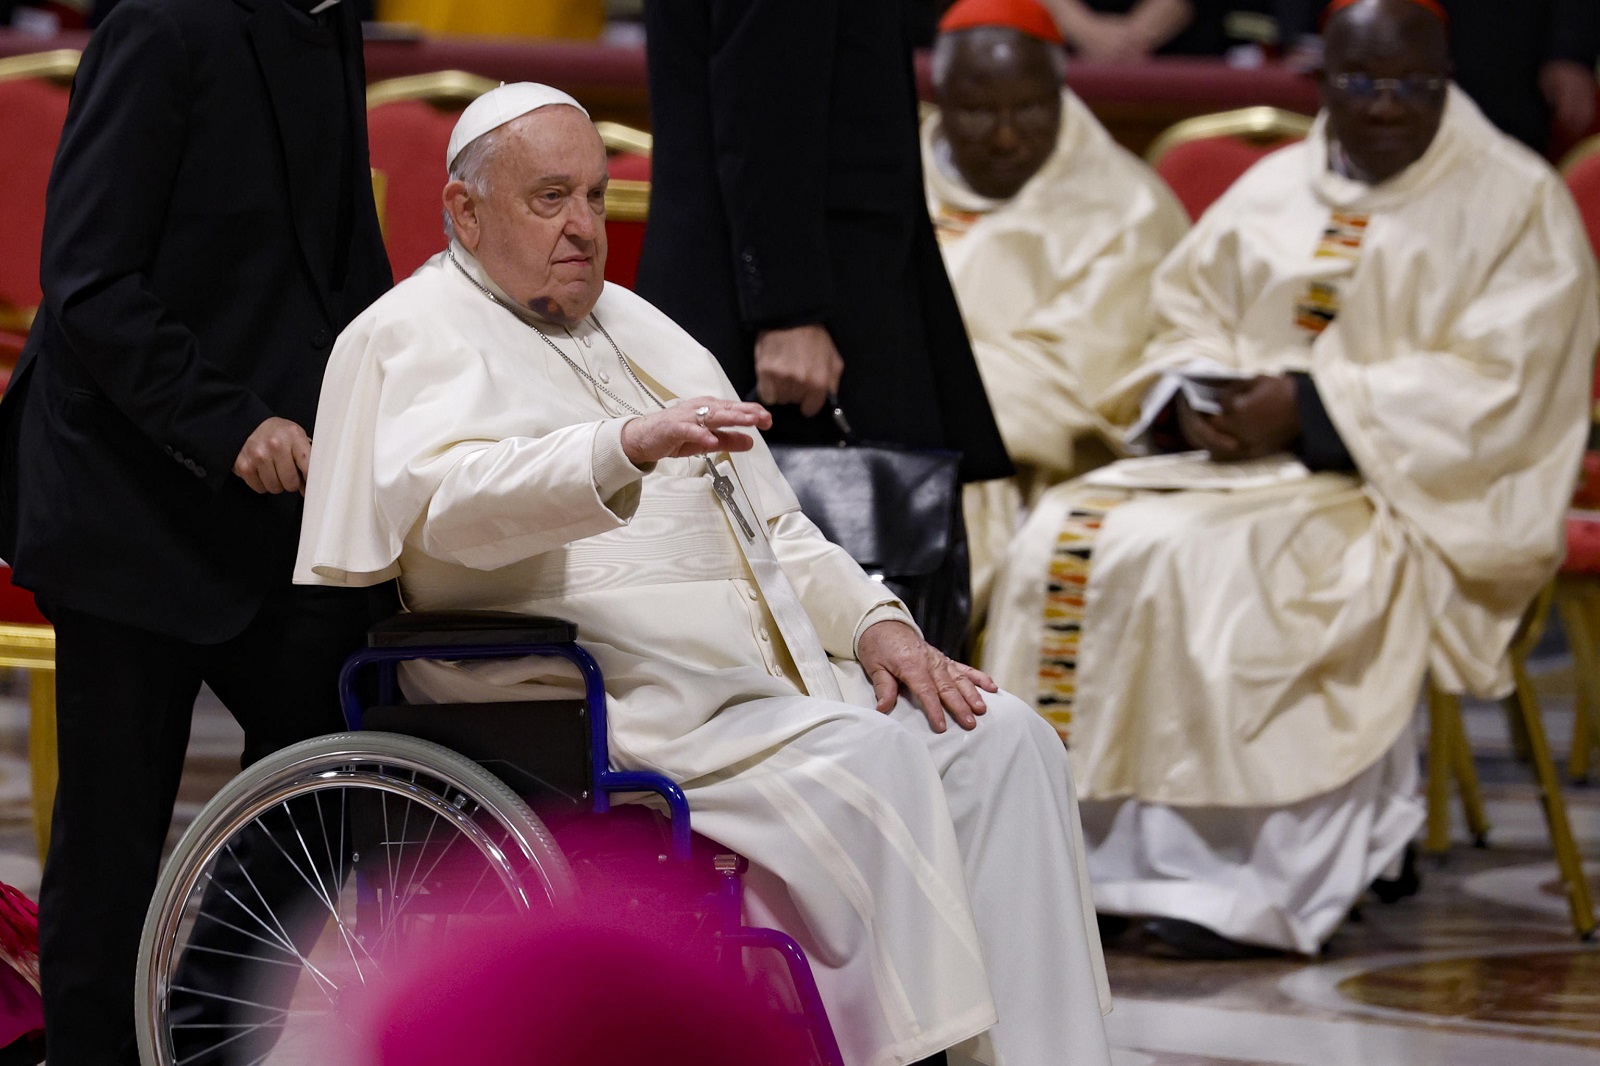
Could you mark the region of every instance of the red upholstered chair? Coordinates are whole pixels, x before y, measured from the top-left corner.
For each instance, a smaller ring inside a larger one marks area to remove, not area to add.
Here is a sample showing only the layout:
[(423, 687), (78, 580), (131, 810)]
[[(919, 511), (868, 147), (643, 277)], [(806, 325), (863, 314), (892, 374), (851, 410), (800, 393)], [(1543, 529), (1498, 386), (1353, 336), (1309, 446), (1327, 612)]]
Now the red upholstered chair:
[(608, 251), (605, 274), (607, 280), (631, 289), (635, 283), (649, 207), (652, 140), (651, 134), (612, 122), (603, 121), (596, 124), (608, 152), (610, 181), (606, 198)]
[(5, 195), (0, 197), (0, 364), (12, 366), (41, 299), (38, 270), (42, 239), (46, 185), (66, 113), (70, 82), (80, 55), (70, 49), (0, 59), (0, 174), (5, 175)]
[[(9, 380), (10, 372), (42, 296), (38, 275), (47, 181), (66, 115), (69, 87), (80, 57), (76, 51), (60, 50), (0, 59), (0, 173), (5, 175), (5, 195), (0, 198), (0, 391)], [(30, 757), (32, 773), (34, 823), (41, 860), (47, 843), (56, 779), (55, 692), (55, 638), (53, 630), (34, 604), (30, 594), (11, 585), (9, 568), (0, 564), (0, 665), (30, 672)]]
[(1593, 248), (1600, 254), (1600, 134), (1579, 143), (1562, 161), (1561, 170), (1577, 203)]
[(1187, 119), (1167, 129), (1150, 146), (1145, 157), (1177, 195), (1192, 219), (1197, 219), (1240, 176), (1265, 155), (1306, 137), (1314, 121), (1308, 116), (1267, 106), (1258, 106)]
[(496, 86), (497, 82), (461, 71), (443, 71), (376, 82), (367, 91), (369, 141), (375, 193), (381, 199), (379, 215), (395, 280), (404, 279), (447, 244), (442, 225), (441, 191), (446, 181), (445, 155), (449, 137), (461, 110), (476, 97)]
[[(1510, 652), (1516, 691), (1506, 702), (1517, 752), (1533, 765), (1576, 932), (1586, 939), (1596, 930), (1594, 910), (1549, 747), (1534, 686), (1525, 666), (1552, 605), (1559, 614), (1574, 660), (1576, 710), (1568, 771), (1577, 781), (1587, 777), (1596, 743), (1600, 741), (1600, 453), (1585, 454), (1583, 474), (1567, 518), (1567, 553), (1556, 578), (1529, 610)], [(1452, 784), (1459, 792), (1469, 830), (1482, 843), (1488, 830), (1471, 753), (1457, 701), (1430, 686), (1429, 701), (1431, 722), (1426, 849), (1440, 853), (1449, 847), (1448, 806)], [(1578, 147), (1563, 165), (1565, 174), (1584, 216), (1593, 247), (1600, 250), (1600, 140), (1599, 136)], [(1600, 402), (1600, 382), (1596, 382), (1591, 398)]]
[[(1573, 779), (1584, 780), (1588, 775), (1600, 736), (1600, 454), (1592, 450), (1585, 455), (1583, 475), (1567, 523), (1567, 556), (1556, 582), (1556, 603), (1573, 652), (1577, 687), (1577, 704), (1568, 770)], [(1580, 210), (1592, 247), (1600, 254), (1600, 136), (1594, 136), (1576, 146), (1562, 162), (1561, 169)], [(1593, 396), (1596, 401), (1594, 420), (1600, 425), (1600, 381), (1596, 381)]]

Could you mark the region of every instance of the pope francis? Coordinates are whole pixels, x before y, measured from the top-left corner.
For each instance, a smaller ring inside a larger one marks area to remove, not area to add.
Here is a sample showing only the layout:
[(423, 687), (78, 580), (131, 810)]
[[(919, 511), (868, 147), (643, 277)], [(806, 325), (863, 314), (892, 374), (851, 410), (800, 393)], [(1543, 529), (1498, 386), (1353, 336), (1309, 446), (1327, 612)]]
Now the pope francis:
[[(490, 91), (465, 110), (450, 141), (444, 203), (450, 246), (360, 316), (339, 339), (324, 382), (296, 581), (362, 585), (397, 577), (410, 609), (493, 608), (569, 617), (604, 670), (611, 704), (611, 754), (619, 766), (663, 771), (686, 789), (697, 830), (750, 858), (749, 919), (791, 932), (806, 948), (848, 1064), (895, 1066), (929, 1059), (1025, 1066), (1110, 1062), (1101, 1016), (1108, 995), (1089, 903), (1073, 789), (1059, 740), (1027, 706), (924, 644), (902, 607), (807, 521), (755, 431), (770, 422), (762, 407), (737, 401), (712, 356), (632, 292), (604, 283), (606, 154), (588, 117), (570, 96), (522, 83)], [(403, 679), (414, 700), (471, 701), (571, 695), (577, 679), (546, 660), (488, 664), (421, 664)]]

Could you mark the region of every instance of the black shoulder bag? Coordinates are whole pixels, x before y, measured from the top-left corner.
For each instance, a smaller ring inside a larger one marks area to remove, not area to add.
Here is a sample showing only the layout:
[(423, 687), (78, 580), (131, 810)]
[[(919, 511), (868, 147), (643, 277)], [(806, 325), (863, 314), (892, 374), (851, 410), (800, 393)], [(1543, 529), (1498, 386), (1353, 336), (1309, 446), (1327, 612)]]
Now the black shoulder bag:
[(846, 550), (857, 563), (904, 601), (929, 642), (956, 660), (963, 658), (971, 603), (970, 579), (959, 473), (960, 452), (858, 441), (835, 398), (830, 397), (833, 418), (842, 435), (837, 445), (771, 444), (769, 448), (806, 514), (828, 539)]

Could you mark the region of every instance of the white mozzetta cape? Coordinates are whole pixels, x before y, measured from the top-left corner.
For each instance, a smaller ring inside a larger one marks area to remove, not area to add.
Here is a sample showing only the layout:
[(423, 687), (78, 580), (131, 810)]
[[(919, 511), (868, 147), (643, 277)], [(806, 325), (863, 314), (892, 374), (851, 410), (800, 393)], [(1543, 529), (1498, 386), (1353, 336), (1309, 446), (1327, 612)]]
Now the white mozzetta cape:
[[(1600, 331), (1594, 262), (1569, 194), (1547, 165), (1494, 129), (1464, 95), (1452, 88), (1442, 127), (1423, 158), (1377, 187), (1346, 180), (1328, 169), (1325, 116), (1305, 143), (1272, 155), (1253, 168), (1208, 212), (1158, 272), (1154, 298), (1164, 326), (1139, 370), (1111, 392), (1102, 409), (1118, 424), (1132, 423), (1145, 390), (1160, 371), (1203, 356), (1250, 373), (1309, 370), (1362, 478), (1321, 475), (1266, 488), (1230, 491), (1198, 463), (1183, 491), (1141, 496), (1111, 512), (1101, 531), (1090, 570), (1075, 706), (1073, 760), (1082, 795), (1180, 805), (1277, 806), (1332, 791), (1375, 762), (1406, 728), (1425, 670), (1447, 691), (1494, 695), (1509, 687), (1505, 650), (1525, 607), (1562, 558), (1565, 512), (1586, 435), (1590, 369)], [(1048, 493), (1015, 547), (990, 639), (999, 681), (1031, 692), (1048, 555), (1076, 485)], [(1338, 292), (1338, 318), (1319, 335), (1297, 326), (1297, 309), (1314, 281)], [(1336, 212), (1366, 217), (1365, 236), (1354, 259), (1317, 254)]]

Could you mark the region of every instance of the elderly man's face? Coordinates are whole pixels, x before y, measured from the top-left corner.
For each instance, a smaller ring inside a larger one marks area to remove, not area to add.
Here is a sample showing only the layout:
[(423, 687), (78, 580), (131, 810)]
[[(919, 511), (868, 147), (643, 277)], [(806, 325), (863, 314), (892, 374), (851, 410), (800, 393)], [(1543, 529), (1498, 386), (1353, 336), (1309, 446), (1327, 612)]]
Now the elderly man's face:
[(935, 93), (942, 112), (942, 126), (954, 164), (973, 191), (994, 199), (1010, 199), (1039, 171), (1054, 150), (1061, 127), (1061, 97), (1057, 72), (1046, 43), (1019, 32), (996, 27), (957, 31), (947, 70)]
[[(509, 295), (540, 316), (565, 326), (578, 323), (593, 309), (601, 294), (607, 245), (604, 223), (607, 165), (605, 149), (591, 121), (574, 107), (543, 107), (500, 128), (501, 142), (490, 159), (483, 196), (468, 196), (459, 211), (452, 205), (459, 240), (475, 255), (491, 278)], [(453, 183), (445, 189), (447, 204), (451, 202)]]
[(1450, 66), (1445, 28), (1439, 20), (1409, 0), (1370, 0), (1339, 12), (1327, 27), (1326, 62), (1321, 88), (1331, 133), (1363, 177), (1374, 183), (1385, 181), (1418, 160), (1427, 150), (1439, 128), (1446, 103)]

